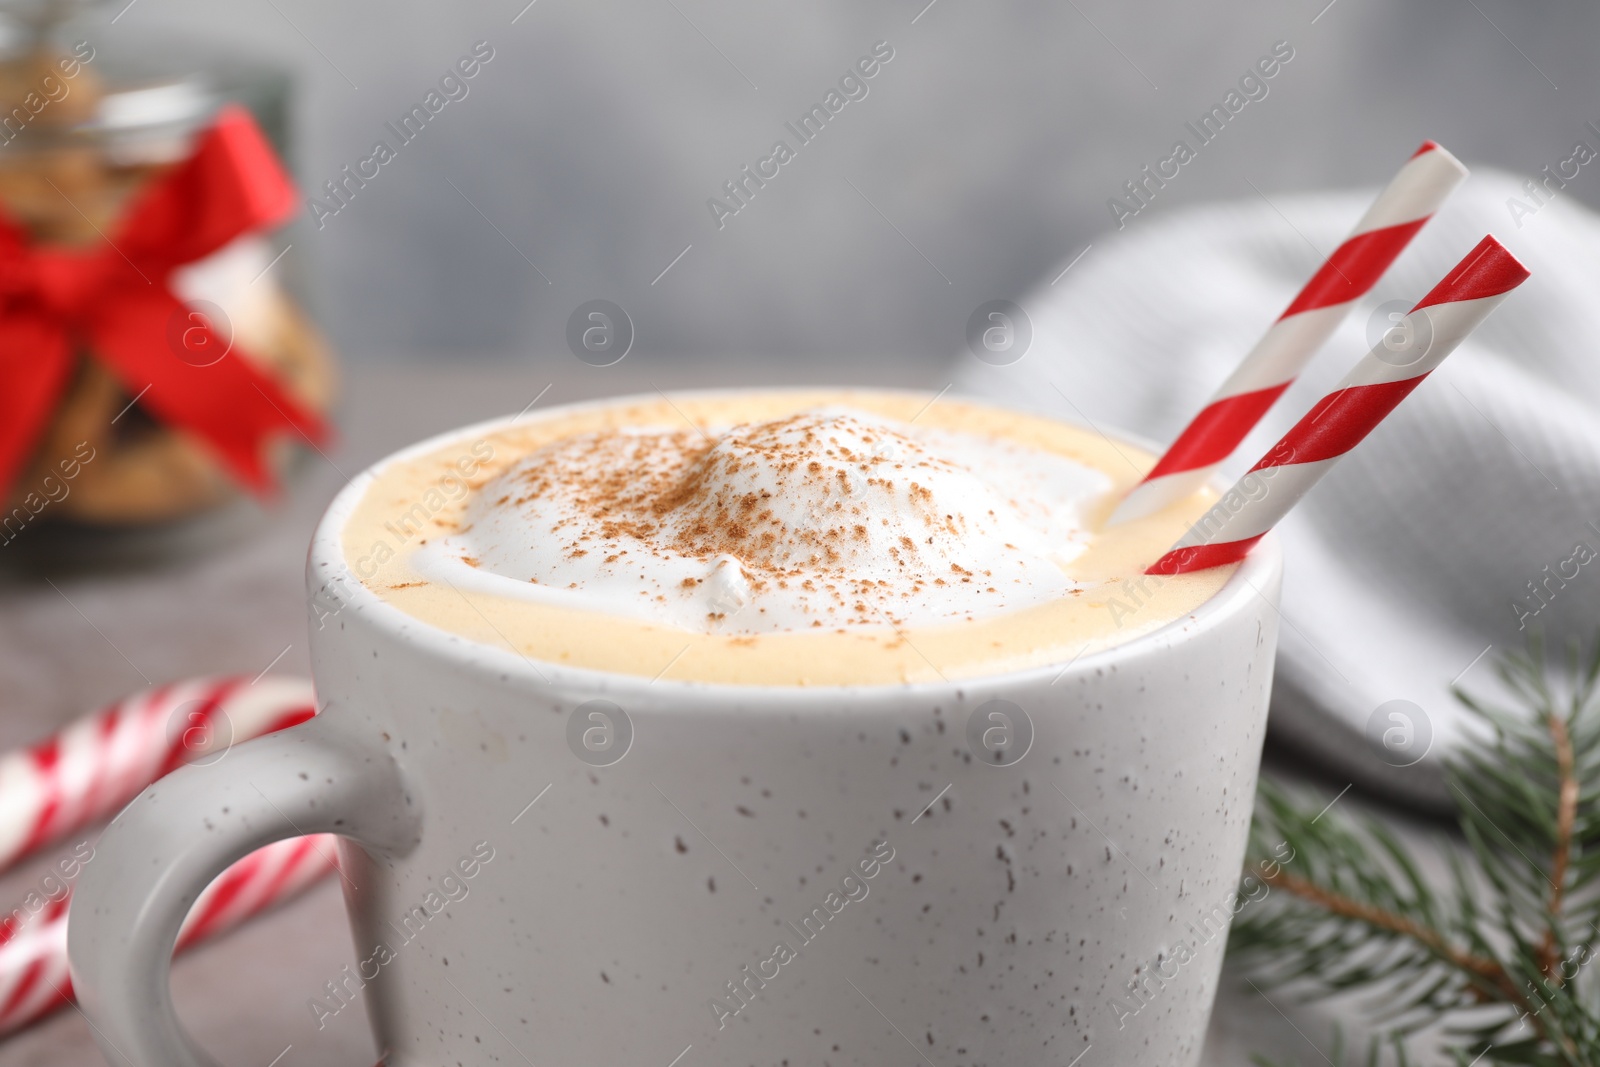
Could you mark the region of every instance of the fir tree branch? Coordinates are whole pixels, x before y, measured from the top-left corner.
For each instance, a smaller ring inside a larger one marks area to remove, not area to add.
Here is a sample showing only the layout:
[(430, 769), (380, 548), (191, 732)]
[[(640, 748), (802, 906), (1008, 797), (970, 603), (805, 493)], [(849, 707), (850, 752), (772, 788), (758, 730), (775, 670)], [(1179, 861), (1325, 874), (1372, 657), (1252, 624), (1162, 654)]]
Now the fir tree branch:
[(1558, 942), (1574, 826), (1576, 821), (1580, 789), (1575, 773), (1575, 759), (1570, 732), (1566, 721), (1552, 710), (1546, 713), (1545, 719), (1555, 750), (1558, 778), (1558, 795), (1556, 841), (1550, 872), (1551, 892), (1547, 909), (1549, 924), (1540, 950), (1540, 969), (1546, 978), (1560, 983), (1558, 969), (1561, 959)]
[(1283, 889), (1333, 915), (1354, 920), (1374, 928), (1407, 937), (1427, 949), (1442, 961), (1471, 976), (1488, 981), (1503, 989), (1508, 980), (1504, 969), (1492, 959), (1473, 955), (1449, 944), (1438, 931), (1402, 916), (1331, 891), (1279, 868), (1271, 874), (1261, 865), (1256, 868), (1257, 875), (1270, 886)]
[[(1390, 1033), (1374, 1034), (1369, 1038), (1364, 1058), (1346, 1060), (1346, 1043), (1343, 1028), (1336, 1024), (1333, 1028), (1331, 1045), (1324, 1057), (1329, 1064), (1344, 1065), (1348, 1062), (1359, 1063), (1367, 1067), (1381, 1067), (1384, 1053), (1390, 1053), (1394, 1067), (1413, 1067), (1413, 1063), (1402, 1035)], [(1251, 1057), (1254, 1067), (1283, 1067), (1283, 1065), (1259, 1055)]]
[(1586, 651), (1570, 643), (1561, 684), (1555, 684), (1537, 637), (1525, 652), (1505, 656), (1498, 671), (1513, 704), (1503, 708), (1456, 690), (1456, 696), (1485, 730), (1452, 753), (1445, 770), (1465, 846), (1445, 841), (1448, 887), (1441, 890), (1381, 822), (1328, 813), (1320, 803), (1301, 805), (1268, 781), (1260, 789), (1245, 878), (1280, 890), (1234, 920), (1231, 950), (1253, 955), (1269, 978), (1314, 992), (1373, 991), (1374, 1023), (1387, 1027), (1385, 1050), (1398, 1052), (1417, 1030), (1442, 1026), (1452, 1044), (1443, 1051), (1454, 1064), (1600, 1067), (1600, 980), (1584, 973), (1600, 946), (1600, 637)]

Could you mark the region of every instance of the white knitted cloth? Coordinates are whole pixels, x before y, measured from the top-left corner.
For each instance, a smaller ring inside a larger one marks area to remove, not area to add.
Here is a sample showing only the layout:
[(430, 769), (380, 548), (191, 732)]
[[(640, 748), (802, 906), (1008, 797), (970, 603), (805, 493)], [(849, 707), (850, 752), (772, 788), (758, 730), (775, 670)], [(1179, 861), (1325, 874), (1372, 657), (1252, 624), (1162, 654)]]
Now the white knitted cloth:
[[(1508, 174), (1476, 172), (1363, 301), (1224, 470), (1239, 475), (1367, 350), (1387, 325), (1387, 310), (1417, 300), (1488, 231), (1498, 236), (1534, 275), (1299, 506), (1280, 528), (1287, 560), (1273, 727), (1338, 773), (1428, 806), (1446, 803), (1440, 761), (1459, 743), (1466, 720), (1449, 687), (1494, 691), (1494, 660), (1539, 625), (1551, 639), (1591, 635), (1600, 624), (1600, 243), (1600, 219), (1563, 196), (1537, 206)], [(1133, 219), (1123, 231), (1102, 235), (1063, 278), (1018, 301), (1033, 325), (1030, 348), (1014, 365), (992, 366), (964, 354), (953, 373), (957, 390), (1169, 442), (1365, 210), (1373, 190), (1252, 199)], [(1537, 211), (1511, 213), (1511, 198)]]

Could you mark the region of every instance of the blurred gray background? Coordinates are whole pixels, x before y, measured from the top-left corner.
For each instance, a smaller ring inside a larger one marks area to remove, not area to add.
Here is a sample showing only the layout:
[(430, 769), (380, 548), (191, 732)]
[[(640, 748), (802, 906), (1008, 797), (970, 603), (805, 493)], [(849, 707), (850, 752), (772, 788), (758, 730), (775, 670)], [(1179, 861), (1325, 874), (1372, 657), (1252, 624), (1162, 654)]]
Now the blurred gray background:
[[(608, 298), (628, 310), (638, 334), (631, 361), (669, 361), (684, 354), (834, 362), (944, 360), (961, 349), (965, 319), (983, 300), (1019, 296), (1091, 244), (1117, 240), (1106, 201), (1157, 159), (1278, 40), (1288, 41), (1296, 56), (1128, 229), (1199, 201), (1339, 185), (1380, 184), (1423, 138), (1439, 139), (1465, 161), (1530, 175), (1567, 157), (1591, 118), (1600, 123), (1600, 9), (1587, 3), (1436, 0), (1391, 5), (1370, 0), (1119, 4), (1104, 0), (1025, 3), (907, 0), (794, 4), (680, 0), (506, 0), (393, 3), (296, 0), (115, 0), (90, 15), (107, 47), (122, 33), (172, 33), (251, 49), (297, 71), (298, 176), (308, 194), (355, 162), (479, 40), (493, 47), (494, 59), (348, 206), (296, 240), (316, 266), (321, 315), (347, 359), (566, 359), (565, 319), (583, 301)], [(746, 164), (754, 164), (846, 71), (880, 39), (895, 49), (863, 99), (850, 104), (720, 231), (705, 203)], [(1586, 170), (1562, 194), (1595, 203), (1600, 180)]]

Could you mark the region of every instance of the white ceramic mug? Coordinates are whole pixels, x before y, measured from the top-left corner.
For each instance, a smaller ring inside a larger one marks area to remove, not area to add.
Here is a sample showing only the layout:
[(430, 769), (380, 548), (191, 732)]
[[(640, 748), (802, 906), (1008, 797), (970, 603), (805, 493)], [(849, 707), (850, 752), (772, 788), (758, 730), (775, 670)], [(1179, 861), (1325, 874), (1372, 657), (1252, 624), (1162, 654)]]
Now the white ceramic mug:
[[(337, 585), (343, 610), (316, 612), (310, 637), (322, 715), (285, 732), (245, 743), (220, 763), (182, 768), (145, 792), (107, 830), (76, 891), (68, 934), (74, 985), (110, 1062), (137, 1067), (199, 1067), (213, 1063), (179, 1027), (168, 988), (168, 965), (181, 921), (204, 886), (234, 860), (273, 840), (316, 831), (339, 833), (356, 957), (339, 986), (310, 994), (364, 996), (378, 1043), (392, 1067), (523, 1062), (588, 1067), (736, 1064), (1195, 1064), (1213, 999), (1225, 937), (1200, 935), (1234, 898), (1252, 806), (1276, 641), (1280, 559), (1269, 536), (1218, 594), (1185, 620), (1073, 663), (950, 683), (837, 688), (743, 687), (649, 680), (539, 663), (435, 629), (372, 595), (349, 570), (340, 530), (374, 475), (369, 470), (337, 496), (314, 537), (307, 574), (314, 598)], [(495, 429), (496, 423), (440, 436), (386, 462)]]

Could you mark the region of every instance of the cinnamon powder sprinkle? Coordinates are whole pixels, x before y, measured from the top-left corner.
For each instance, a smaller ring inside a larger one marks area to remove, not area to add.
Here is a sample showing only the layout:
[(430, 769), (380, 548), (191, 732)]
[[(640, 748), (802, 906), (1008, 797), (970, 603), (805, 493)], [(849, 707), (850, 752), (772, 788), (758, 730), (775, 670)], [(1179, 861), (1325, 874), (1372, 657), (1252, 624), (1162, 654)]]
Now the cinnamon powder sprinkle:
[[(505, 549), (534, 562), (549, 582), (561, 571), (551, 556), (578, 562), (587, 582), (628, 583), (637, 572), (640, 596), (678, 600), (717, 629), (767, 591), (802, 617), (793, 626), (900, 626), (930, 596), (951, 620), (969, 616), (975, 602), (948, 598), (964, 585), (986, 602), (1003, 603), (990, 564), (999, 544), (1017, 554), (1014, 538), (996, 536), (1015, 520), (1015, 501), (995, 494), (981, 476), (930, 451), (918, 438), (835, 408), (734, 427), (709, 438), (699, 429), (611, 431), (569, 437), (543, 447), (505, 474), (507, 490), (494, 505), (527, 512), (529, 522), (502, 524)], [(686, 560), (704, 566), (698, 575), (682, 577)], [(1004, 581), (1023, 582), (1014, 563), (1008, 563)], [(766, 605), (757, 604), (747, 617), (766, 613)]]
[[(867, 487), (893, 494), (897, 478), (905, 487), (897, 497), (931, 546), (935, 535), (962, 536), (965, 519), (934, 508), (934, 493), (924, 484), (900, 474), (930, 467), (955, 469), (908, 437), (896, 434), (892, 448), (870, 453), (859, 446), (885, 436), (857, 431), (852, 440), (830, 430), (839, 420), (804, 412), (778, 420), (736, 428), (714, 441), (693, 430), (577, 437), (550, 453), (550, 461), (525, 469), (518, 500), (540, 498), (560, 487), (581, 514), (557, 521), (549, 532), (562, 539), (567, 557), (581, 558), (591, 537), (638, 542), (649, 555), (677, 554), (708, 562), (732, 556), (755, 594), (775, 583), (797, 582), (807, 593), (818, 593), (851, 624), (897, 623), (893, 603), (905, 590), (882, 583), (873, 587), (875, 605), (851, 588), (860, 554), (874, 551)], [(931, 565), (912, 536), (900, 533), (889, 545), (900, 568), (918, 579), (932, 578)], [(794, 508), (781, 506), (779, 497), (813, 504), (803, 523), (794, 522)], [(692, 590), (702, 579), (684, 579), (680, 587)], [(971, 572), (951, 564), (953, 572), (969, 577)]]

